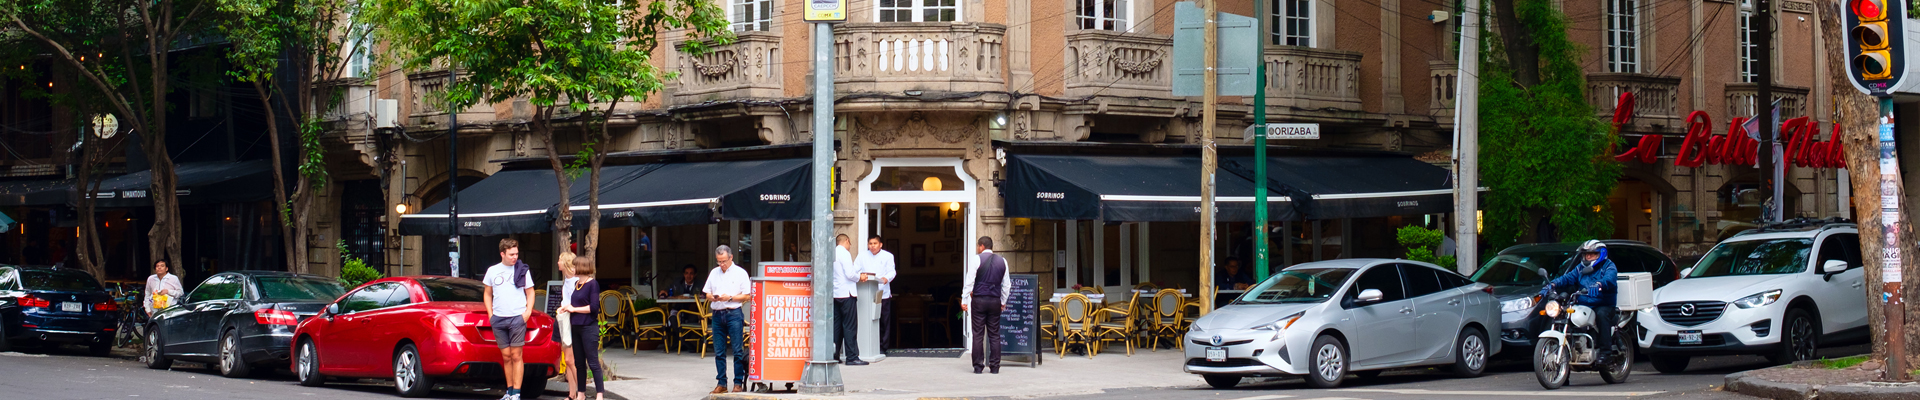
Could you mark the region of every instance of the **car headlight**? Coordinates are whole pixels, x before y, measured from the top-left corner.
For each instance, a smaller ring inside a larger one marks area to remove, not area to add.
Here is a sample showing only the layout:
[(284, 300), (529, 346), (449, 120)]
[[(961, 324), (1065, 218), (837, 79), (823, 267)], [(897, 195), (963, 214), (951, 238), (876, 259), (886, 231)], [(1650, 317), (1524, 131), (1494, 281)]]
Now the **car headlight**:
[(1284, 331), (1300, 318), (1304, 316), (1304, 310), (1281, 318), (1271, 323), (1261, 325), (1254, 328), (1256, 330), (1266, 330), (1275, 331), (1274, 337), (1270, 340), (1277, 340), (1283, 335)]
[(1745, 309), (1760, 307), (1772, 304), (1782, 296), (1784, 290), (1778, 289), (1768, 291), (1747, 296), (1733, 302), (1733, 304), (1740, 308)]
[(1189, 327), (1189, 333), (1200, 333), (1206, 331), (1201, 326), (1196, 323)]
[(1522, 297), (1522, 298), (1501, 302), (1503, 313), (1522, 312), (1531, 310), (1536, 302), (1535, 297)]

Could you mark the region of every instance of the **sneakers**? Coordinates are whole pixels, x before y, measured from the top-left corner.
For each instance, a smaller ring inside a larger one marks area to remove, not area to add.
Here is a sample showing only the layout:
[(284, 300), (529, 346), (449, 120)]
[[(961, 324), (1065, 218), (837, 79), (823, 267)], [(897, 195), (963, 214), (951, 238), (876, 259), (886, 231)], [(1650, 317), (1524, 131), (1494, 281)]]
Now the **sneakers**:
[(520, 400), (520, 397), (516, 394), (506, 394), (500, 399), (503, 400)]
[(862, 366), (869, 365), (869, 363), (856, 358), (846, 362), (844, 365), (853, 366)]

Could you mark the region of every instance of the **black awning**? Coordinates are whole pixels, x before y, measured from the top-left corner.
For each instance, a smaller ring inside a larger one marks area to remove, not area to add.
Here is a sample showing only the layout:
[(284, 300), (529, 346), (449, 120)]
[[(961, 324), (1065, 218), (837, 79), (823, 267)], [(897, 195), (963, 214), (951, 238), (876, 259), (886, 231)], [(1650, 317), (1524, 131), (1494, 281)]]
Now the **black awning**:
[[(602, 227), (635, 227), (709, 224), (719, 220), (758, 221), (798, 221), (811, 219), (811, 160), (807, 158), (694, 162), (654, 164), (648, 171), (612, 181), (603, 176), (600, 202)], [(570, 207), (577, 222), (589, 219), (586, 195), (575, 195)]]
[(67, 204), (70, 196), (70, 190), (74, 185), (76, 181), (71, 179), (8, 181), (0, 182), (0, 206), (49, 206)]
[[(235, 162), (209, 162), (181, 163), (175, 165), (175, 189), (180, 205), (195, 205), (261, 201), (271, 199), (273, 195), (273, 183), (271, 165), (266, 159)], [(96, 207), (115, 208), (151, 206), (150, 191), (152, 183), (152, 170), (144, 170), (106, 179), (101, 182), (95, 194)], [(82, 192), (84, 188), (73, 188), (74, 193)]]
[[(1199, 156), (1008, 155), (1007, 178), (1002, 187), (1008, 217), (1072, 220), (1134, 221), (1199, 221), (1201, 161)], [(1297, 156), (1269, 157), (1269, 220), (1285, 220), (1356, 218), (1450, 212), (1452, 204), (1446, 170), (1402, 155)], [(1254, 206), (1251, 158), (1225, 158), (1216, 173), (1215, 215), (1218, 221), (1252, 221)]]
[[(558, 203), (558, 182), (551, 167), (501, 171), (470, 186), (461, 188), (458, 195), (460, 235), (491, 235), (548, 232), (552, 230), (552, 215)], [(399, 229), (401, 235), (448, 235), (448, 202), (444, 200), (414, 213), (403, 215)], [(640, 166), (619, 166), (602, 168), (603, 181), (631, 173)], [(570, 190), (585, 190), (589, 174), (584, 173), (570, 181)]]

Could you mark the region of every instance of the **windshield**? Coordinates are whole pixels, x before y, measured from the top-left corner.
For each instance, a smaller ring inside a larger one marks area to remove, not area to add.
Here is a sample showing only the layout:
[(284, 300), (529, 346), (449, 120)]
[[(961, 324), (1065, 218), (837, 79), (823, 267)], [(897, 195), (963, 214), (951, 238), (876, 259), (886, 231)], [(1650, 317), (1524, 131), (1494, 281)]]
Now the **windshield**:
[[(1529, 285), (1540, 285), (1545, 283), (1549, 276), (1559, 276), (1564, 270), (1573, 253), (1572, 251), (1538, 251), (1536, 252), (1520, 252), (1499, 255), (1489, 261), (1472, 277), (1472, 281), (1498, 286)], [(1545, 269), (1545, 276), (1538, 272)]]
[(1756, 240), (1723, 243), (1715, 247), (1701, 259), (1688, 277), (1702, 277), (1797, 273), (1805, 270), (1812, 241), (1803, 237), (1792, 239)]
[(1233, 303), (1236, 304), (1318, 303), (1329, 299), (1344, 283), (1354, 270), (1343, 268), (1305, 268), (1285, 270), (1250, 289)]
[(485, 287), (476, 283), (438, 279), (420, 279), (419, 283), (428, 292), (429, 301), (440, 302), (484, 302), (483, 295)]
[(346, 291), (341, 284), (332, 280), (318, 278), (291, 276), (262, 276), (255, 279), (262, 299), (290, 301), (301, 301), (305, 300), (322, 301), (331, 301), (339, 298)]
[(65, 272), (30, 270), (24, 270), (21, 275), (25, 288), (31, 290), (99, 291), (104, 290), (100, 284), (90, 276), (80, 272)]

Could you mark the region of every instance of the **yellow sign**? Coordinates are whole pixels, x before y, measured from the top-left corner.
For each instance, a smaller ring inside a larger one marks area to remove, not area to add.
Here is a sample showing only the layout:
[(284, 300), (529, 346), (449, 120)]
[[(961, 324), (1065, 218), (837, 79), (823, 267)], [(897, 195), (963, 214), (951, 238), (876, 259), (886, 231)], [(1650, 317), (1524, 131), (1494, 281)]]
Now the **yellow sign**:
[(847, 18), (847, 0), (807, 0), (807, 4), (803, 19), (806, 21), (813, 21), (817, 22), (826, 21), (845, 21)]

